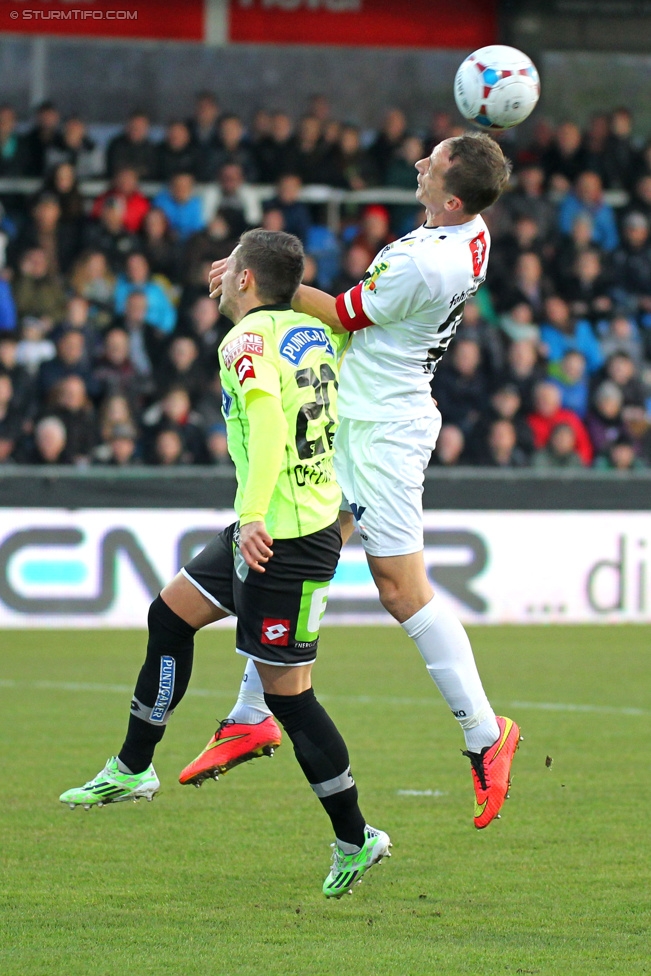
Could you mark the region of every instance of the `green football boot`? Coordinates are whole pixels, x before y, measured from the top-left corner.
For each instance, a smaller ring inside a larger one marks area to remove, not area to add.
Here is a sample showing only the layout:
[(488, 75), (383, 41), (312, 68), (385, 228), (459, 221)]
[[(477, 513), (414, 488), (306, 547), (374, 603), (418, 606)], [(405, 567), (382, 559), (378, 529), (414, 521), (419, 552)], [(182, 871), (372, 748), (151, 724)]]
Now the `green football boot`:
[(352, 885), (361, 883), (364, 874), (375, 864), (379, 863), (383, 857), (391, 857), (389, 849), (392, 845), (389, 836), (384, 832), (365, 825), (365, 844), (358, 853), (350, 855), (344, 854), (336, 843), (331, 845), (333, 849), (332, 866), (330, 872), (323, 885), (323, 892), (325, 896), (338, 898), (347, 893), (352, 893)]
[(125, 774), (119, 771), (116, 757), (112, 757), (107, 762), (103, 770), (92, 780), (81, 787), (71, 789), (61, 794), (60, 801), (69, 805), (71, 809), (81, 805), (87, 810), (94, 806), (100, 807), (106, 804), (131, 799), (136, 801), (144, 797), (150, 802), (161, 786), (152, 764), (144, 772), (137, 774)]

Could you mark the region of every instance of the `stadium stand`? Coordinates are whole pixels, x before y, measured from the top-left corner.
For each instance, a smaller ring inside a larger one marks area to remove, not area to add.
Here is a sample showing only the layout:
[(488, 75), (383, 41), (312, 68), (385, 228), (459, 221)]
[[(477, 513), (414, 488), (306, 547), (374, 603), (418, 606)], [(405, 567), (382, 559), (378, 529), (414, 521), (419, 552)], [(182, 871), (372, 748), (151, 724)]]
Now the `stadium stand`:
[[(402, 111), (390, 109), (379, 132), (366, 134), (345, 122), (309, 113), (295, 123), (284, 113), (259, 110), (248, 128), (236, 114), (219, 115), (219, 102), (209, 93), (201, 93), (199, 115), (156, 130), (143, 112), (135, 111), (104, 145), (92, 136), (96, 128), (77, 117), (62, 120), (54, 103), (41, 104), (30, 128), (8, 104), (0, 108), (0, 464), (141, 465), (229, 465), (220, 413), (217, 346), (231, 325), (205, 295), (209, 263), (228, 254), (242, 231), (256, 224), (297, 233), (308, 251), (310, 280), (335, 294), (360, 278), (377, 251), (423, 218), (413, 199), (416, 160), (441, 139), (459, 132), (445, 113), (436, 113), (430, 132), (412, 132)], [(486, 215), (493, 241), (488, 283), (466, 304), (464, 323), (431, 384), (446, 422), (432, 463), (447, 466), (634, 469), (651, 465), (651, 144), (635, 139), (632, 114), (623, 107), (608, 115), (596, 113), (583, 133), (576, 122), (540, 120), (526, 142), (508, 144), (515, 172), (510, 190)]]

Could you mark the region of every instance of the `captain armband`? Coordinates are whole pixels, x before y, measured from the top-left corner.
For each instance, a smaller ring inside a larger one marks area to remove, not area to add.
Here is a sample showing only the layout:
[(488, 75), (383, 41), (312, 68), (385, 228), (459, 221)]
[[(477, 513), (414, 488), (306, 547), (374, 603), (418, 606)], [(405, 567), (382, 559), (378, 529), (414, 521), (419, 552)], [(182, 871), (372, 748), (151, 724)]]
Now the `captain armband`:
[(352, 288), (336, 297), (336, 308), (337, 314), (344, 329), (349, 332), (355, 332), (375, 324), (367, 317), (364, 311), (362, 301), (362, 281)]

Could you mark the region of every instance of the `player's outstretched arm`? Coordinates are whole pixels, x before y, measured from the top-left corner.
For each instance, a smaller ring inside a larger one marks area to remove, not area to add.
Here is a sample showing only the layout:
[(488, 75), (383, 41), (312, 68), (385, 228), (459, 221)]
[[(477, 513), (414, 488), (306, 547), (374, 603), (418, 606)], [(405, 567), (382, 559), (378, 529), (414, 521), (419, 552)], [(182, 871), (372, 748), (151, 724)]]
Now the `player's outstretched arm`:
[(347, 331), (343, 326), (336, 309), (336, 301), (334, 297), (314, 287), (301, 284), (298, 289), (291, 304), (294, 310), (317, 318), (330, 327), (334, 332), (343, 334)]

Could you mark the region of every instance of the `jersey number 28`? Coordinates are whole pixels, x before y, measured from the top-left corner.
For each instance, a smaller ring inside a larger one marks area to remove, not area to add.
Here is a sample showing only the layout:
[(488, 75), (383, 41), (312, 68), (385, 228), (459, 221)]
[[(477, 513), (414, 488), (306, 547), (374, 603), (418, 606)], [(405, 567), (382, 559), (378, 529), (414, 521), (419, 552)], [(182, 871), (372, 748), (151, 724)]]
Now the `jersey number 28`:
[[(332, 381), (337, 389), (336, 375), (329, 365), (321, 363), (319, 376), (311, 367), (297, 370), (295, 374), (297, 384), (300, 389), (312, 387), (314, 391), (314, 399), (302, 405), (298, 411), (296, 423), (296, 447), (299, 458), (303, 460), (325, 453), (332, 449), (335, 423), (330, 411), (330, 395), (328, 385)], [(319, 436), (313, 440), (308, 439), (308, 424), (320, 419), (325, 410), (325, 421), (323, 428), (323, 436)]]

